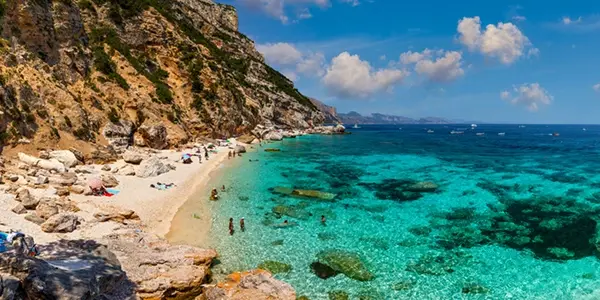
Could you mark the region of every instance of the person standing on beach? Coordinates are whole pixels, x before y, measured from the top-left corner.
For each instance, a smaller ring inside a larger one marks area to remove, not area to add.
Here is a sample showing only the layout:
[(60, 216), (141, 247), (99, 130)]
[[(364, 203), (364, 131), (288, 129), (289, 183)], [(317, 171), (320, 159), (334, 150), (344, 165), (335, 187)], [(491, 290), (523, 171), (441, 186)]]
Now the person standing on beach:
[(207, 150), (205, 150), (205, 160), (208, 160), (209, 158), (209, 154)]
[(240, 228), (242, 232), (245, 232), (245, 222), (244, 218), (241, 218), (240, 221)]
[(232, 235), (233, 235), (234, 231), (233, 218), (230, 218), (229, 223), (229, 234)]

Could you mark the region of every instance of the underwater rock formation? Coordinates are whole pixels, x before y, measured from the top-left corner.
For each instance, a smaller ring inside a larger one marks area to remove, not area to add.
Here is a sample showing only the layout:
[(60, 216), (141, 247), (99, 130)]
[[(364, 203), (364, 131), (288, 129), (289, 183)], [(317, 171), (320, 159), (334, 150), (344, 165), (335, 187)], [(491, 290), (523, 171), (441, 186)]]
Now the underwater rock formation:
[(266, 270), (273, 274), (286, 273), (292, 270), (292, 269), (291, 265), (285, 263), (270, 260), (260, 263), (256, 268)]
[(317, 254), (318, 262), (319, 262), (330, 267), (334, 270), (347, 276), (352, 279), (360, 281), (368, 281), (374, 279), (374, 275), (368, 270), (358, 254), (343, 250), (334, 249), (332, 250), (325, 250), (321, 251)]

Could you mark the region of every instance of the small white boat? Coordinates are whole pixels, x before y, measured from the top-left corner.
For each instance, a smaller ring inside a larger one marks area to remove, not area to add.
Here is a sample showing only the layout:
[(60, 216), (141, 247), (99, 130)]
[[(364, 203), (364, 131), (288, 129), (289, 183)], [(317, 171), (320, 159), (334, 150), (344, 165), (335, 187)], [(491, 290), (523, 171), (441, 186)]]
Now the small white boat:
[(519, 125), (519, 128), (524, 128), (527, 126), (523, 125)]
[(471, 128), (473, 129), (477, 128), (478, 125), (476, 124), (471, 124)]
[(427, 133), (432, 134), (430, 133), (434, 133), (434, 131), (430, 129), (431, 130), (427, 130)]
[(353, 127), (355, 129), (356, 129), (360, 128), (356, 122)]
[(482, 136), (486, 133), (480, 132), (475, 134), (478, 136)]
[(502, 132), (497, 134), (500, 136), (505, 136), (506, 133)]
[(454, 135), (455, 134), (462, 134), (465, 132), (461, 131), (457, 131), (453, 130), (449, 133), (452, 134)]

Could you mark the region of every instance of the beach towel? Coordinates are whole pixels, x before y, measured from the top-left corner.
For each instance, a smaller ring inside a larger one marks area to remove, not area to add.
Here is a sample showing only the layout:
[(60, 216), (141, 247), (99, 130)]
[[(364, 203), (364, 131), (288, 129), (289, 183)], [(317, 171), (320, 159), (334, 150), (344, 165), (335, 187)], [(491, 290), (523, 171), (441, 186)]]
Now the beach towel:
[(6, 239), (7, 241), (8, 234), (4, 233), (5, 232), (0, 232), (0, 253), (7, 251), (6, 245), (5, 244)]
[(110, 188), (105, 190), (107, 191), (106, 192), (112, 195), (109, 196), (111, 196), (116, 195), (120, 193), (120, 191), (115, 189)]

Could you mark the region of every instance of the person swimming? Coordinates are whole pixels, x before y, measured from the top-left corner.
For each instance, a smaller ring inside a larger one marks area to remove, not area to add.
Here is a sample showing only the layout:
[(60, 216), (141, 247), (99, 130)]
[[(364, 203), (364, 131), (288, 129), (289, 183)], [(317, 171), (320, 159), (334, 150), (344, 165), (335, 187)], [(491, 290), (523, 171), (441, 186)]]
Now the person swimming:
[(324, 215), (322, 215), (321, 218), (321, 224), (324, 226), (326, 226), (326, 219)]
[(241, 218), (240, 221), (240, 228), (242, 232), (245, 232), (245, 222), (244, 218)]
[(223, 192), (225, 192), (226, 188), (225, 189), (225, 185), (222, 185), (221, 190)]
[(210, 200), (214, 201), (218, 200), (218, 192), (216, 188), (215, 188), (211, 190)]

